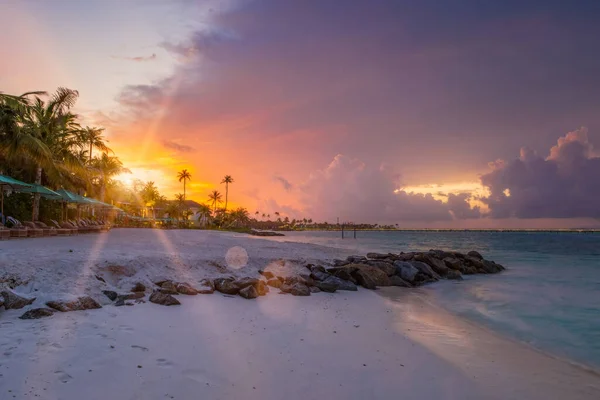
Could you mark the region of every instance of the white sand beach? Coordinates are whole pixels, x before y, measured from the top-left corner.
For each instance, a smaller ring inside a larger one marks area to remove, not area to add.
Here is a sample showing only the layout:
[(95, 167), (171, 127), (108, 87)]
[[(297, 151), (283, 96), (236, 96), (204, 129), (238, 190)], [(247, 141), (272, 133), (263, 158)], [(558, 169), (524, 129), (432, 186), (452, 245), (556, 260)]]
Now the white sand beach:
[[(175, 279), (193, 284), (204, 278), (224, 275), (257, 276), (258, 269), (266, 267), (290, 274), (308, 262), (346, 256), (345, 250), (256, 238), (240, 234), (185, 230), (115, 229), (109, 233), (0, 242), (0, 282), (20, 280), (15, 292), (26, 297), (38, 297), (32, 305), (20, 310), (0, 311), (0, 398), (85, 399), (325, 399), (600, 399), (600, 376), (496, 335), (437, 308), (417, 289), (389, 288), (371, 291), (360, 288), (358, 292), (317, 293), (305, 298), (279, 294), (273, 288), (267, 296), (252, 300), (215, 294), (177, 297), (183, 305), (166, 307), (147, 302), (129, 307), (115, 307), (101, 290), (128, 291), (136, 281), (150, 285), (158, 279)], [(88, 294), (104, 305), (103, 309), (62, 313), (38, 320), (18, 320), (25, 310), (43, 306), (45, 301), (72, 298)], [(117, 280), (108, 272), (111, 265), (120, 265), (127, 274)]]

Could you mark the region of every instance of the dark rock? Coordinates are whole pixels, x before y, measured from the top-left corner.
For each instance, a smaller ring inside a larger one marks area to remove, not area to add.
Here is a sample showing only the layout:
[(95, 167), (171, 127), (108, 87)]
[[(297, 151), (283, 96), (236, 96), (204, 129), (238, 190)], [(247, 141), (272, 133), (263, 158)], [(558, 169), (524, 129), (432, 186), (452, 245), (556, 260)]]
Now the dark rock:
[(367, 258), (364, 256), (348, 256), (347, 259), (348, 262), (353, 263), (363, 263), (367, 261)]
[(504, 268), (500, 265), (495, 263), (495, 262), (483, 259), (482, 262), (483, 266), (483, 270), (487, 273), (491, 274), (501, 272)]
[(164, 294), (168, 294), (173, 295), (178, 294), (177, 288), (175, 284), (171, 281), (165, 281), (161, 283), (159, 291)]
[(275, 236), (285, 236), (283, 233), (270, 231), (261, 231), (253, 229), (251, 229), (250, 234), (256, 236), (268, 237)]
[(335, 276), (330, 276), (323, 281), (323, 282), (328, 284), (332, 284), (335, 285), (337, 291), (338, 290), (353, 291), (357, 291), (357, 286), (353, 283), (349, 281), (345, 280), (342, 279)]
[(339, 268), (331, 269), (327, 270), (333, 275), (343, 280), (349, 281), (356, 284), (357, 283), (356, 279), (352, 276), (351, 271), (353, 270), (347, 269), (343, 268), (345, 267), (341, 267)]
[(179, 283), (176, 287), (178, 293), (186, 295), (197, 295), (198, 291), (189, 284), (187, 283)]
[(131, 289), (130, 291), (133, 292), (145, 292), (146, 288), (147, 287), (143, 284), (139, 282), (137, 282)]
[(104, 290), (102, 293), (106, 295), (111, 301), (115, 301), (116, 300), (118, 295), (116, 292), (107, 290)]
[(398, 260), (403, 261), (409, 261), (413, 259), (415, 255), (414, 251), (409, 253), (401, 253), (397, 256)]
[(245, 288), (249, 286), (256, 286), (260, 280), (256, 278), (245, 277), (239, 279), (235, 281), (236, 284), (240, 289)]
[(391, 276), (395, 274), (396, 270), (396, 269), (392, 264), (385, 261), (373, 260), (368, 260), (365, 264), (370, 265), (376, 267), (383, 271), (387, 276)]
[(298, 283), (288, 284), (283, 284), (280, 288), (281, 291), (285, 293), (289, 293), (296, 296), (310, 296), (310, 291), (309, 287), (301, 283), (297, 282)]
[(475, 251), (470, 251), (467, 253), (467, 257), (468, 256), (475, 258), (479, 260), (483, 260), (483, 257), (479, 252)]
[(99, 281), (104, 282), (102, 283), (106, 283), (105, 279), (102, 277), (98, 275), (95, 275), (95, 278)]
[(431, 249), (428, 253), (431, 256), (438, 259), (442, 260), (445, 258), (454, 256), (453, 255), (453, 253), (447, 252), (447, 251)]
[(311, 294), (313, 293), (317, 293), (321, 292), (321, 289), (319, 287), (315, 286), (313, 286), (309, 287), (309, 289)]
[(345, 266), (346, 265), (350, 264), (351, 262), (347, 260), (341, 260), (337, 259), (333, 261), (333, 265), (337, 267)]
[(196, 289), (199, 294), (211, 294), (213, 293), (215, 289), (214, 284), (210, 279), (202, 279), (199, 284), (199, 287)]
[(214, 280), (215, 288), (218, 291), (224, 294), (234, 295), (239, 292), (240, 288), (234, 280), (233, 278), (218, 278)]
[(436, 258), (429, 254), (417, 254), (414, 258), (414, 260), (423, 262), (429, 265), (436, 273), (442, 277), (446, 275), (449, 269), (442, 260)]
[(356, 280), (358, 284), (366, 288), (372, 290), (376, 290), (377, 286), (375, 282), (369, 274), (361, 270), (356, 270), (353, 274), (353, 276)]
[(310, 278), (309, 276), (305, 275), (306, 276), (301, 275), (297, 275), (295, 276), (289, 276), (284, 278), (284, 284), (291, 286), (297, 283), (307, 286), (313, 286), (315, 285), (315, 281)]
[(452, 280), (463, 280), (463, 278), (461, 272), (456, 270), (450, 270), (446, 276), (447, 279)]
[(118, 298), (114, 305), (117, 307), (123, 306), (127, 303), (125, 303), (125, 299), (121, 298)]
[(396, 268), (396, 275), (400, 276), (404, 280), (410, 282), (414, 282), (416, 276), (419, 271), (413, 264), (407, 261), (397, 261), (393, 264)]
[(240, 290), (239, 291), (239, 295), (244, 298), (248, 299), (252, 299), (256, 298), (260, 295), (254, 285), (249, 285), (247, 286), (246, 286)]
[(279, 288), (282, 286), (282, 282), (278, 279), (276, 278), (272, 278), (267, 281), (267, 285), (275, 288)]
[(311, 278), (315, 281), (322, 281), (326, 279), (331, 276), (329, 273), (325, 272), (325, 270), (322, 271), (319, 269), (314, 268), (311, 273)]
[(405, 287), (412, 287), (412, 285), (406, 281), (401, 278), (400, 276), (395, 275), (389, 278), (392, 286)]
[(37, 309), (32, 309), (26, 312), (18, 318), (23, 319), (38, 319), (51, 316), (54, 314), (54, 310), (47, 308), (35, 308)]
[(451, 269), (460, 271), (462, 268), (462, 263), (460, 259), (452, 257), (447, 257), (443, 259), (443, 260), (446, 266)]
[(132, 300), (139, 299), (145, 297), (145, 293), (141, 292), (134, 292), (125, 294), (121, 295), (118, 295), (117, 300), (121, 299), (124, 300)]
[(423, 262), (417, 261), (411, 261), (410, 263), (422, 273), (430, 278), (437, 280), (441, 278), (439, 274), (438, 274), (427, 264)]
[(47, 306), (55, 310), (62, 312), (66, 312), (83, 310), (96, 309), (103, 308), (100, 304), (90, 297), (88, 296), (79, 297), (77, 300), (67, 302), (63, 301), (50, 301), (46, 303)]
[(326, 281), (316, 281), (314, 286), (315, 286), (324, 292), (333, 293), (336, 291), (337, 287), (336, 283)]
[(35, 298), (28, 299), (20, 296), (9, 290), (4, 291), (0, 292), (0, 296), (2, 296), (4, 300), (3, 302), (6, 310), (13, 309), (20, 309), (24, 307), (33, 303), (37, 299)]
[(381, 260), (386, 259), (390, 257), (390, 254), (374, 253), (367, 253), (366, 257), (369, 259), (374, 260)]
[(150, 296), (149, 300), (153, 303), (168, 306), (176, 305), (180, 305), (181, 303), (174, 297), (172, 295), (163, 293), (159, 291), (154, 291)]
[(273, 278), (275, 275), (270, 271), (258, 270), (259, 274), (263, 275), (267, 280)]

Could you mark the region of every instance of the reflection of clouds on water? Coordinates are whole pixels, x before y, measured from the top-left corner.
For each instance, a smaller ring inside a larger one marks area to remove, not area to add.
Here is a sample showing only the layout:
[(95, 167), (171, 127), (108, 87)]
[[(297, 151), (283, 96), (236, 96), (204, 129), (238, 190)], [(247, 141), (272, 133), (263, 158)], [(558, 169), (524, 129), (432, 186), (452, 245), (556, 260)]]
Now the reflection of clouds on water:
[(246, 266), (248, 262), (249, 257), (247, 251), (243, 247), (235, 246), (230, 248), (227, 252), (225, 256), (226, 264), (227, 262), (228, 267), (235, 269), (240, 269)]

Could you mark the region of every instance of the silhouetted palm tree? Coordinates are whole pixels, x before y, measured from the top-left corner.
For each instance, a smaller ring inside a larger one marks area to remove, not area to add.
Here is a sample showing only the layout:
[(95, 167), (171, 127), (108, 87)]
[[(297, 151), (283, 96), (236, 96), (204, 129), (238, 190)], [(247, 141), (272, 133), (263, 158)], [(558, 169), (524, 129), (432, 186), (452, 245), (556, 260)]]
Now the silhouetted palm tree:
[(221, 184), (225, 183), (226, 185), (225, 209), (225, 211), (227, 210), (228, 198), (228, 186), (229, 184), (234, 182), (233, 178), (229, 175), (226, 175), (221, 182)]
[(191, 175), (187, 169), (183, 169), (182, 171), (178, 172), (177, 176), (180, 183), (183, 179), (184, 187), (184, 191), (183, 196), (184, 194), (184, 199), (185, 201), (186, 193), (186, 182), (187, 180), (191, 180)]
[(209, 196), (209, 200), (210, 200), (213, 206), (214, 212), (216, 215), (217, 208), (217, 204), (220, 204), (222, 201), (222, 195), (216, 190), (214, 190)]
[(79, 134), (83, 143), (89, 144), (89, 159), (91, 163), (92, 155), (93, 147), (105, 153), (113, 152), (106, 144), (105, 140), (102, 134), (104, 130), (103, 128), (93, 128), (87, 126), (81, 130)]

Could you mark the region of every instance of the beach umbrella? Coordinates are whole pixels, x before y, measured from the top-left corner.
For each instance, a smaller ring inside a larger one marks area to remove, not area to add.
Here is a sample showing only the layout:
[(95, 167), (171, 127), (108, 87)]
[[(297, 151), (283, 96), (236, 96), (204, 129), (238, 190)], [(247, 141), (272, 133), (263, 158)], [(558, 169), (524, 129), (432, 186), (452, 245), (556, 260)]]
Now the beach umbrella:
[(1, 210), (2, 218), (4, 218), (4, 211), (3, 207), (4, 193), (5, 188), (10, 188), (14, 190), (22, 189), (30, 187), (31, 185), (4, 175), (0, 175), (0, 181), (1, 203)]

